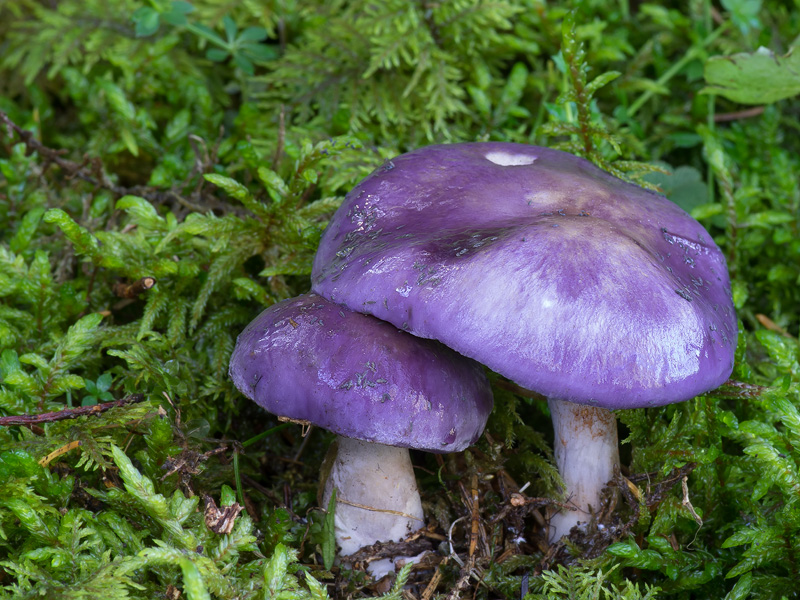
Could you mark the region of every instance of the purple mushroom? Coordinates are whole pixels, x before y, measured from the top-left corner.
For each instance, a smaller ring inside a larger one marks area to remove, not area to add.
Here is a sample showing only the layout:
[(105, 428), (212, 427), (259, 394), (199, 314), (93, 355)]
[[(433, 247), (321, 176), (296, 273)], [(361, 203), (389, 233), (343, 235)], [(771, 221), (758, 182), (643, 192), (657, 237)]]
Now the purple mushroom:
[(312, 293), (275, 304), (261, 313), (239, 336), (230, 363), (230, 374), (235, 386), (245, 395), (273, 414), (309, 422), (337, 434), (338, 449), (324, 489), (325, 506), (337, 489), (336, 538), (344, 556), (377, 541), (399, 540), (424, 525), (421, 503), (409, 455), (408, 447), (439, 453), (461, 451), (480, 437), (492, 407), (491, 389), (481, 366), (439, 343), (416, 338), (370, 316), (350, 311)]
[(731, 373), (738, 327), (724, 257), (702, 226), (667, 198), (614, 178), (580, 157), (549, 149), (509, 143), (470, 143), (427, 147), (399, 156), (376, 170), (350, 192), (323, 235), (312, 273), (313, 290), (333, 301), (390, 322), (414, 335), (438, 340), (525, 387), (547, 396), (556, 427), (555, 455), (568, 495), (578, 512), (556, 514), (551, 521), (551, 540), (562, 536), (599, 506), (599, 493), (618, 463), (616, 421), (609, 409), (652, 407), (686, 400), (722, 384)]

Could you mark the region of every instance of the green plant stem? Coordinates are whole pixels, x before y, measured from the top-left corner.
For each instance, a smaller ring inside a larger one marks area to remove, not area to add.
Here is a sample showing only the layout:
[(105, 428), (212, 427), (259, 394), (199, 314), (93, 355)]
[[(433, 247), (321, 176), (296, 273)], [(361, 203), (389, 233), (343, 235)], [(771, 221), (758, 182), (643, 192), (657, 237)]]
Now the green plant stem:
[[(241, 447), (245, 448), (252, 445), (261, 440), (269, 436), (290, 426), (290, 423), (284, 423), (271, 428), (241, 443)], [(236, 485), (237, 498), (240, 505), (244, 506), (243, 493), (239, 468), (239, 452), (238, 450), (233, 453), (233, 463), (235, 483)]]
[(234, 450), (233, 457), (233, 463), (237, 496), (238, 503), (242, 506), (245, 506), (241, 482), (241, 478), (239, 470), (239, 452)]
[[(708, 113), (707, 118), (707, 125), (710, 131), (714, 132), (715, 124), (714, 118), (715, 112), (715, 95), (709, 94), (707, 100), (707, 109)], [(709, 203), (714, 202), (715, 196), (714, 173), (711, 164), (707, 164), (707, 192), (708, 196), (707, 200)]]
[(283, 424), (273, 427), (245, 441), (240, 445), (244, 448), (248, 447), (261, 440), (281, 430), (288, 428), (292, 424), (288, 423), (283, 423)]
[(719, 174), (718, 179), (726, 207), (727, 233), (729, 244), (728, 264), (731, 280), (735, 279), (738, 273), (737, 260), (738, 256), (737, 245), (738, 247), (737, 230), (738, 226), (737, 222), (736, 205), (733, 186), (733, 182), (723, 174)]
[[(663, 73), (661, 77), (656, 81), (657, 87), (662, 87), (673, 77), (678, 73), (690, 62), (699, 56), (703, 50), (720, 36), (727, 29), (727, 25), (723, 24), (704, 39), (698, 47), (698, 45), (692, 46), (682, 58)], [(632, 103), (628, 110), (628, 116), (633, 117), (638, 111), (655, 93), (653, 89), (648, 89)]]

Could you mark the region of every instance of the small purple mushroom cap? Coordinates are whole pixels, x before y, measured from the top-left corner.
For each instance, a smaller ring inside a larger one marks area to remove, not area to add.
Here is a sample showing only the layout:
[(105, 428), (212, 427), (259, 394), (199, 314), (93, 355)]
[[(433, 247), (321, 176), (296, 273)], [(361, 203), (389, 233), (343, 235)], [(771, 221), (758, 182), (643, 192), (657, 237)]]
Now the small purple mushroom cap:
[(492, 406), (491, 390), (481, 366), (434, 341), (416, 338), (370, 316), (353, 312), (314, 294), (307, 294), (275, 304), (264, 311), (239, 335), (230, 364), (230, 375), (237, 388), (268, 411), (277, 415), (303, 420), (346, 437), (392, 446), (421, 449), (439, 453), (460, 451), (476, 441), (482, 433)]
[(611, 409), (653, 406), (686, 400), (722, 384), (731, 373), (738, 327), (724, 257), (702, 225), (666, 198), (615, 178), (581, 158), (551, 149), (508, 143), (468, 143), (427, 147), (399, 156), (376, 170), (350, 192), (325, 231), (312, 272), (313, 291), (354, 310), (370, 313), (420, 337), (436, 339), (528, 388), (550, 397)]

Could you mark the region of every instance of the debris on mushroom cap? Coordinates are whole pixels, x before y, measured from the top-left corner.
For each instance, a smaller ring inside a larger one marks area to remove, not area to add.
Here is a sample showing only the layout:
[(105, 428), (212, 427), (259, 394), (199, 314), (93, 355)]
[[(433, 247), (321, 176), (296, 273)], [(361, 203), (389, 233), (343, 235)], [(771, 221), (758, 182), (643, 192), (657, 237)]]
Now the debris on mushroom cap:
[(356, 310), (370, 313), (418, 336), (436, 339), (528, 388), (548, 396), (609, 408), (654, 406), (687, 399), (723, 383), (731, 372), (738, 329), (724, 257), (702, 225), (666, 198), (617, 179), (583, 159), (563, 152), (526, 145), (488, 142), (426, 147), (393, 159), (394, 169), (379, 168), (350, 192), (323, 235), (312, 273), (313, 291)]
[(230, 363), (230, 375), (237, 388), (268, 411), (277, 415), (306, 421), (344, 436), (387, 445), (422, 449), (438, 453), (460, 451), (476, 441), (482, 432), (492, 408), (491, 389), (481, 366), (434, 341), (418, 339), (399, 330), (392, 325), (334, 304), (315, 294), (307, 294), (275, 304), (264, 311), (239, 335)]

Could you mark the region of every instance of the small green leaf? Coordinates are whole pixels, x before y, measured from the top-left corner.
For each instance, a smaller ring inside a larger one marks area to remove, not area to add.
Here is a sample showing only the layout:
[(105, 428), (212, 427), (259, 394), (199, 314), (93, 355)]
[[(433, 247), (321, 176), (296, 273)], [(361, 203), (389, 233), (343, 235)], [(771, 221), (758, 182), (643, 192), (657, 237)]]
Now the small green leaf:
[(762, 6), (762, 0), (721, 0), (722, 5), (730, 14), (731, 19), (736, 26), (746, 35), (751, 31), (760, 29), (761, 25), (758, 16)]
[(56, 525), (51, 517), (52, 515), (48, 513), (42, 512), (31, 506), (27, 500), (22, 498), (5, 498), (0, 501), (3, 506), (13, 512), (22, 525), (33, 537), (46, 544), (51, 545), (58, 545)]
[(752, 574), (749, 571), (741, 576), (729, 593), (725, 596), (724, 600), (745, 600), (749, 597), (752, 584)]
[(743, 104), (768, 104), (800, 94), (800, 52), (791, 50), (784, 56), (775, 55), (771, 50), (762, 47), (753, 53), (742, 53), (724, 57), (712, 57), (706, 61), (704, 74), (707, 85), (700, 93), (713, 93)]
[[(328, 600), (328, 596), (326, 588), (308, 571), (306, 571), (306, 583), (309, 589), (311, 600)], [(325, 570), (329, 570), (328, 566)]]
[(35, 353), (27, 353), (20, 356), (19, 359), (20, 363), (30, 365), (35, 367), (41, 371), (45, 371), (49, 369), (49, 364), (47, 360), (42, 355)]
[(67, 374), (58, 377), (51, 382), (48, 391), (52, 396), (56, 396), (60, 395), (68, 390), (79, 389), (83, 389), (85, 386), (85, 381), (81, 376), (74, 374)]
[(206, 53), (206, 58), (214, 62), (222, 62), (226, 60), (230, 53), (226, 50), (215, 48), (209, 48)]
[(632, 542), (629, 543), (619, 542), (610, 545), (607, 550), (611, 555), (629, 558), (636, 556), (641, 550)]
[(260, 277), (271, 277), (279, 275), (310, 275), (312, 267), (310, 257), (305, 256), (289, 258), (264, 268), (259, 274)]
[(657, 162), (653, 164), (668, 172), (653, 172), (645, 174), (643, 179), (648, 182), (659, 186), (666, 196), (685, 210), (693, 214), (694, 209), (708, 202), (708, 193), (706, 185), (699, 171), (692, 166), (684, 165), (674, 168), (666, 162)]
[(505, 113), (514, 105), (520, 101), (526, 85), (529, 72), (527, 66), (522, 62), (517, 62), (513, 66), (502, 91), (499, 103), (499, 110)]
[(773, 331), (763, 329), (755, 332), (755, 336), (767, 351), (770, 358), (777, 365), (782, 368), (788, 369), (798, 360), (798, 343)]
[(316, 184), (318, 180), (318, 172), (314, 169), (309, 168), (302, 171), (302, 179), (311, 184)]
[(176, 26), (183, 26), (187, 24), (187, 19), (186, 15), (194, 11), (194, 7), (188, 2), (179, 0), (171, 2), (170, 10), (161, 15), (164, 22)]
[(124, 91), (116, 84), (108, 80), (101, 80), (97, 83), (103, 91), (109, 107), (115, 114), (127, 121), (132, 122), (134, 121), (136, 114), (134, 106), (127, 98)]
[(32, 395), (38, 392), (40, 385), (38, 380), (23, 370), (18, 355), (16, 351), (12, 349), (5, 349), (0, 356), (0, 372), (4, 383), (18, 388), (22, 391)]
[(112, 377), (110, 373), (103, 373), (97, 380), (96, 385), (96, 389), (102, 392), (109, 390), (112, 382)]
[(233, 279), (234, 291), (235, 296), (240, 299), (253, 299), (261, 304), (265, 305), (270, 303), (270, 299), (265, 289), (251, 279), (246, 277)]
[(732, 289), (732, 293), (734, 305), (738, 311), (743, 308), (749, 296), (748, 286), (746, 282), (740, 280), (736, 280), (731, 283)]
[(236, 24), (230, 16), (226, 15), (223, 19), (223, 23), (228, 43), (232, 44), (236, 38), (238, 28), (237, 28)]
[(609, 71), (599, 75), (586, 85), (585, 91), (589, 96), (593, 96), (596, 92), (598, 90), (619, 77), (622, 73), (615, 71)]
[(138, 156), (139, 151), (138, 144), (134, 135), (129, 129), (125, 128), (120, 128), (120, 135), (124, 144), (129, 152), (134, 156)]
[(5, 451), (0, 454), (0, 481), (7, 482), (10, 477), (30, 478), (37, 477), (44, 474), (44, 469), (38, 463), (34, 457), (24, 450), (16, 449), (15, 450)]
[(234, 63), (246, 74), (249, 75), (253, 75), (255, 71), (253, 63), (243, 54), (238, 54), (238, 53), (233, 56)]
[(36, 207), (27, 212), (23, 217), (16, 232), (9, 242), (10, 249), (15, 253), (19, 253), (27, 249), (38, 227), (40, 221), (45, 211), (44, 207)]
[(165, 548), (148, 548), (139, 553), (139, 557), (144, 558), (147, 562), (172, 564), (180, 567), (183, 577), (183, 590), (186, 594), (187, 600), (212, 600), (205, 583), (203, 576), (195, 563), (188, 556), (177, 551), (176, 549), (164, 547)]
[(751, 215), (741, 222), (739, 226), (746, 227), (750, 227), (771, 228), (775, 225), (794, 222), (796, 218), (796, 216), (788, 212), (770, 210), (766, 210)]
[(276, 46), (264, 44), (249, 44), (242, 49), (243, 54), (254, 61), (259, 62), (268, 62), (276, 59), (280, 56)]
[(285, 182), (279, 175), (269, 168), (263, 166), (258, 168), (257, 173), (259, 178), (264, 185), (271, 197), (275, 202), (279, 202), (290, 194), (289, 189)]
[(478, 113), (485, 119), (489, 118), (491, 114), (491, 102), (488, 95), (484, 90), (477, 86), (469, 84), (466, 88)]
[(250, 199), (250, 193), (245, 186), (233, 179), (219, 174), (207, 174), (203, 177), (208, 181), (221, 188), (227, 193), (238, 200), (244, 202)]
[[(225, 176), (217, 174), (208, 174), (203, 177), (208, 181), (220, 187), (227, 193), (238, 200), (249, 210), (255, 215), (259, 217), (268, 217), (270, 213), (269, 207), (252, 196), (247, 188), (235, 180)], [(226, 243), (224, 237), (218, 237), (218, 243)], [(207, 232), (199, 230), (191, 230), (192, 233), (207, 233)], [(185, 227), (190, 229), (191, 225), (187, 219)]]
[(722, 203), (712, 202), (695, 206), (690, 212), (691, 216), (697, 220), (703, 220), (722, 213), (724, 209)]
[(213, 31), (210, 27), (200, 24), (193, 24), (191, 23), (187, 25), (187, 29), (202, 38), (222, 48), (228, 48), (226, 41)]
[(237, 40), (241, 42), (246, 41), (255, 42), (259, 42), (267, 38), (268, 34), (267, 30), (262, 27), (252, 26), (244, 29), (238, 37)]
[(266, 564), (264, 568), (263, 575), (266, 594), (266, 598), (277, 598), (279, 594), (283, 589), (289, 563), (294, 559), (294, 551), (286, 548), (282, 543), (278, 543), (275, 547), (271, 558)]
[(147, 37), (152, 35), (157, 32), (160, 22), (160, 14), (154, 9), (150, 7), (141, 7), (134, 12), (131, 18), (135, 25), (135, 33), (136, 37)]
[(220, 506), (231, 506), (236, 502), (236, 498), (235, 493), (230, 486), (226, 485), (222, 485), (221, 491), (220, 502)]
[(124, 210), (133, 217), (134, 222), (145, 228), (157, 231), (168, 231), (166, 220), (158, 214), (154, 206), (148, 201), (140, 197), (130, 195), (126, 195), (117, 201), (116, 208), (119, 210)]
[(87, 254), (90, 256), (95, 257), (99, 255), (99, 243), (95, 237), (87, 230), (76, 223), (65, 211), (56, 208), (50, 209), (45, 213), (43, 218), (45, 222), (56, 224), (73, 244), (76, 250), (80, 254)]

